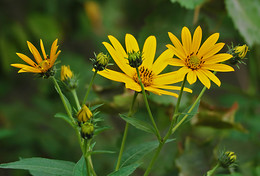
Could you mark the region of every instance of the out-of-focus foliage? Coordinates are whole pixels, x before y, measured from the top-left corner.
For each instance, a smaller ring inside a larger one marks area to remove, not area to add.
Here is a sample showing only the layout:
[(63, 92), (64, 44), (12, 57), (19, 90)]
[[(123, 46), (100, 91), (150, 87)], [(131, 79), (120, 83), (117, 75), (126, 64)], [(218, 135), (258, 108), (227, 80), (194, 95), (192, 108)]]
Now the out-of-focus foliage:
[[(223, 83), (220, 88), (216, 86), (207, 91), (201, 102), (210, 106), (201, 106), (196, 117), (186, 123), (174, 136), (175, 140), (166, 144), (156, 163), (153, 175), (160, 176), (185, 175), (194, 176), (201, 176), (216, 163), (218, 151), (224, 148), (236, 152), (238, 159), (238, 167), (234, 176), (244, 175), (249, 176), (260, 175), (260, 154), (259, 150), (260, 120), (260, 98), (259, 94), (260, 70), (260, 4), (258, 0), (155, 0), (115, 0), (111, 1), (77, 0), (38, 0), (0, 0), (0, 7), (0, 163), (16, 161), (20, 158), (41, 157), (70, 161), (78, 164), (75, 172), (82, 172), (79, 168), (83, 165), (77, 139), (69, 125), (60, 119), (53, 116), (58, 112), (65, 112), (54, 87), (50, 80), (39, 79), (30, 74), (18, 74), (16, 69), (10, 67), (11, 63), (22, 62), (15, 53), (20, 52), (31, 56), (26, 44), (27, 39), (39, 47), (40, 38), (46, 41), (46, 48), (50, 48), (51, 42), (59, 38), (59, 47), (62, 51), (57, 68), (62, 64), (69, 65), (73, 72), (80, 78), (78, 94), (81, 102), (92, 75), (92, 64), (88, 59), (94, 57), (93, 52), (107, 52), (101, 42), (108, 41), (107, 35), (112, 34), (123, 44), (126, 32), (135, 35), (141, 47), (148, 35), (155, 35), (157, 39), (157, 56), (166, 49), (165, 45), (171, 42), (168, 37), (167, 32), (171, 32), (180, 37), (182, 27), (187, 26), (193, 31), (199, 24), (202, 28), (204, 41), (211, 33), (220, 32), (220, 40), (228, 44), (241, 45), (245, 43), (250, 46), (246, 62), (247, 66), (241, 65), (235, 72), (225, 74), (217, 73)], [(101, 150), (118, 151), (125, 122), (119, 117), (118, 113), (123, 114), (128, 111), (133, 92), (124, 89), (122, 85), (97, 76), (93, 88), (89, 96), (90, 105), (105, 103), (99, 109), (100, 115), (104, 120), (102, 125), (112, 127), (97, 136), (95, 150)], [(165, 132), (169, 124), (176, 99), (168, 96), (149, 95), (150, 103), (160, 131)], [(118, 153), (93, 154), (93, 162), (98, 175), (106, 175), (112, 172)], [(146, 133), (131, 126), (127, 140), (127, 151), (138, 144), (156, 140)], [(181, 105), (182, 110), (188, 106), (201, 89), (202, 85), (198, 83), (192, 87), (194, 94), (185, 93)], [(131, 173), (131, 168), (141, 166), (131, 175), (142, 175), (151, 157), (149, 155), (143, 158), (143, 163), (138, 163), (122, 171)], [(148, 119), (142, 99), (138, 97), (138, 109), (134, 118), (144, 121)], [(0, 169), (0, 175), (13, 176), (24, 176), (30, 174), (26, 171)], [(228, 170), (220, 170), (219, 176), (228, 174)], [(237, 109), (230, 108), (236, 101), (238, 105)], [(178, 69), (173, 67), (167, 66), (166, 71)], [(71, 95), (65, 92), (65, 96), (71, 100)], [(119, 69), (114, 64), (113, 69)], [(231, 111), (236, 113), (226, 115)], [(219, 126), (213, 125), (217, 122)]]

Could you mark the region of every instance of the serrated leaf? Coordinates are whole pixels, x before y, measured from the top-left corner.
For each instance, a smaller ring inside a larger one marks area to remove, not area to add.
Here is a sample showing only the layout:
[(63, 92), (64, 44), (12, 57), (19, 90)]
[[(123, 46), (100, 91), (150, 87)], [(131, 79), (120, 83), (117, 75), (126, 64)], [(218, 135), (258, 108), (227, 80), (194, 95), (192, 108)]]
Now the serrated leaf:
[(119, 115), (120, 117), (128, 123), (129, 123), (138, 129), (139, 129), (146, 132), (156, 134), (154, 131), (153, 127), (148, 123), (144, 121), (137, 119), (133, 117), (127, 117), (126, 115), (120, 114)]
[[(146, 155), (152, 151), (156, 148), (158, 147), (159, 143), (158, 141), (154, 141), (150, 142), (145, 142), (136, 146), (133, 147), (124, 152), (122, 158), (120, 167), (122, 167), (130, 165), (134, 163), (135, 163), (141, 159)], [(165, 142), (167, 143), (173, 141), (173, 139), (169, 139)]]
[(81, 158), (76, 164), (73, 170), (73, 176), (88, 176), (87, 173), (86, 163), (84, 157), (82, 156)]
[(180, 5), (188, 9), (193, 9), (197, 6), (202, 5), (200, 4), (204, 3), (205, 0), (171, 0), (172, 3), (178, 2)]
[(53, 116), (56, 118), (60, 118), (64, 120), (70, 124), (72, 125), (72, 123), (68, 115), (67, 115), (63, 113), (57, 113)]
[(128, 176), (133, 173), (136, 169), (137, 168), (142, 164), (140, 163), (135, 163), (131, 165), (129, 165), (125, 167), (120, 168), (118, 171), (113, 172), (107, 176)]
[(229, 15), (232, 19), (234, 23), (234, 24), (238, 30), (244, 38), (247, 43), (251, 46), (254, 44), (260, 44), (260, 22), (259, 24), (260, 18), (260, 1), (258, 0), (253, 0), (247, 1), (249, 0), (225, 0), (226, 7)]
[(0, 168), (13, 169), (19, 169), (28, 170), (34, 173), (34, 174), (38, 172), (39, 173), (46, 173), (46, 175), (50, 175), (61, 176), (72, 176), (73, 174), (73, 169), (75, 165), (75, 163), (67, 161), (57, 160), (42, 158), (34, 157), (36, 158), (32, 158), (22, 159), (19, 161), (8, 163), (0, 164)]

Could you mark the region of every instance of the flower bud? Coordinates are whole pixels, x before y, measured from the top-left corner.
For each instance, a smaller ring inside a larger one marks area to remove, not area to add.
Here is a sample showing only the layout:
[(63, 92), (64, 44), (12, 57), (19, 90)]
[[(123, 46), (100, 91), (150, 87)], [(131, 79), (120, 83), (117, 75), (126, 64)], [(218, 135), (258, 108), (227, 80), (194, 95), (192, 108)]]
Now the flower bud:
[(77, 114), (77, 118), (79, 122), (86, 122), (92, 117), (92, 113), (86, 105), (84, 104)]
[(101, 52), (101, 54), (100, 52), (97, 56), (94, 52), (95, 56), (95, 59), (90, 58), (92, 59), (90, 59), (93, 63), (93, 68), (98, 71), (101, 71), (105, 69), (108, 64), (109, 60), (109, 56), (108, 55)]
[(242, 59), (245, 58), (246, 55), (248, 51), (248, 47), (245, 43), (243, 46), (237, 46), (234, 48), (234, 52), (239, 55), (237, 56)]
[(87, 139), (91, 139), (94, 133), (94, 125), (91, 123), (85, 122), (87, 123), (84, 123), (81, 127), (81, 134), (82, 138)]
[(141, 51), (135, 52), (137, 51), (134, 51), (126, 53), (128, 54), (128, 58), (125, 59), (128, 59), (129, 63), (130, 66), (134, 68), (138, 68), (142, 63), (143, 59), (142, 60), (143, 56), (143, 53), (139, 52)]
[(73, 73), (70, 69), (70, 66), (66, 66), (65, 65), (61, 66), (61, 80), (66, 86), (68, 90), (71, 90), (77, 88), (78, 82), (77, 78), (75, 77)]
[(221, 156), (219, 158), (219, 164), (224, 168), (232, 167), (233, 166), (235, 162), (237, 157), (236, 156), (234, 152), (228, 151), (226, 152), (221, 154)]

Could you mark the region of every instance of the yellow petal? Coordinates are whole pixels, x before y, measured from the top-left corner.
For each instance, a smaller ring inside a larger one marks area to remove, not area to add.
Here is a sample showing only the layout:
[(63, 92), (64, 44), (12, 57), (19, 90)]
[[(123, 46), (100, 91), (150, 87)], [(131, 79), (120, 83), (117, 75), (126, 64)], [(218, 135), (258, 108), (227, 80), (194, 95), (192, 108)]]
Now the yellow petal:
[(40, 70), (33, 67), (28, 68), (30, 67), (26, 68), (23, 68), (18, 71), (18, 73), (28, 72), (37, 73), (41, 73), (41, 71)]
[(190, 53), (191, 45), (191, 34), (188, 28), (187, 27), (183, 27), (181, 34), (182, 41), (184, 50), (186, 54), (187, 57)]
[(174, 54), (182, 60), (184, 61), (187, 57), (185, 55), (172, 45), (168, 44), (167, 43), (166, 47), (171, 50), (172, 50)]
[(187, 57), (183, 47), (178, 38), (170, 32), (168, 32), (169, 37), (175, 47), (179, 52), (178, 52), (180, 57), (182, 58), (186, 58)]
[(125, 83), (125, 87), (133, 90), (139, 92), (141, 91), (141, 89), (140, 85), (136, 83), (133, 79), (126, 75), (122, 73), (108, 69), (106, 69), (97, 73), (102, 76), (111, 80), (119, 82), (123, 82)]
[(202, 72), (210, 79), (216, 84), (219, 86), (221, 85), (221, 83), (219, 79), (211, 72), (207, 70), (201, 69)]
[(27, 42), (29, 49), (33, 55), (37, 63), (40, 64), (42, 61), (42, 59), (38, 51), (33, 44), (28, 41)]
[(195, 31), (193, 35), (192, 45), (191, 48), (191, 52), (196, 53), (197, 53), (198, 50), (200, 46), (202, 38), (202, 30), (200, 26), (198, 26)]
[(155, 36), (149, 36), (146, 40), (144, 44), (143, 51), (143, 61), (142, 66), (144, 66), (149, 69), (151, 69), (154, 59), (156, 50), (156, 40)]
[(214, 64), (216, 63), (225, 61), (233, 57), (231, 54), (223, 53), (219, 54), (217, 54), (213, 56), (208, 58), (205, 60), (205, 64)]
[(167, 61), (173, 57), (173, 51), (170, 49), (168, 49), (162, 53), (156, 60), (152, 66), (152, 70), (155, 75), (157, 75), (162, 72), (167, 65), (168, 65)]
[(108, 37), (111, 43), (115, 50), (121, 57), (122, 58), (125, 59), (125, 60), (125, 64), (129, 64), (128, 63), (127, 59), (124, 58), (127, 58), (128, 57), (127, 54), (124, 49), (120, 43), (116, 38), (111, 35), (108, 36)]
[(211, 84), (210, 83), (210, 82), (207, 76), (203, 74), (205, 73), (201, 72), (201, 70), (198, 70), (194, 72), (196, 73), (196, 74), (203, 85), (204, 85), (209, 89)]
[(140, 51), (139, 48), (138, 44), (135, 38), (130, 34), (126, 34), (125, 39), (125, 41), (127, 53), (129, 52), (136, 51), (136, 52)]
[(171, 58), (167, 60), (168, 64), (174, 66), (185, 66), (185, 65), (184, 61), (183, 61), (179, 59), (173, 58)]
[(116, 52), (114, 48), (108, 43), (107, 42), (103, 42), (103, 44), (106, 48), (107, 50), (110, 54), (113, 59), (121, 70), (126, 74), (131, 77), (133, 77), (135, 73), (135, 69), (133, 68), (128, 64), (125, 62), (128, 62), (126, 58), (123, 58), (121, 54), (118, 54), (118, 52)]
[(43, 55), (43, 58), (46, 59), (47, 59), (47, 57), (44, 47), (42, 40), (41, 38), (40, 40), (40, 44)]
[(21, 59), (30, 65), (34, 67), (38, 65), (27, 56), (21, 53), (16, 53)]
[(18, 68), (21, 68), (32, 67), (24, 64), (11, 64), (11, 66)]
[(230, 66), (223, 64), (204, 64), (202, 67), (202, 69), (206, 69), (214, 71), (223, 72), (227, 72), (234, 71), (234, 69)]
[(145, 91), (146, 90), (158, 95), (162, 95), (163, 94), (173, 96), (177, 98), (178, 96), (178, 94), (171, 92), (167, 91), (152, 87), (148, 86), (150, 87), (145, 87)]
[(224, 47), (225, 43), (219, 43), (215, 44), (207, 53), (204, 54), (206, 55), (203, 55), (203, 60), (205, 60), (210, 57), (217, 53), (218, 52)]
[[(162, 85), (153, 85), (152, 87), (164, 89), (175, 90), (181, 90), (181, 87), (180, 86), (176, 86)], [(192, 93), (192, 90), (188, 88), (184, 87), (184, 91), (191, 93)]]
[(215, 44), (219, 38), (219, 33), (215, 33), (211, 35), (202, 45), (198, 52), (198, 56), (201, 57), (206, 53), (208, 52), (211, 47), (215, 45)]
[(180, 71), (182, 72), (176, 71), (167, 73), (159, 75), (154, 78), (153, 83), (155, 85), (159, 85), (170, 84), (179, 82), (183, 81), (185, 74), (190, 70), (186, 69), (186, 73), (182, 71), (187, 67), (183, 67), (181, 68), (185, 68)]
[(57, 58), (61, 52), (61, 50), (59, 50), (56, 55), (51, 59), (53, 60), (50, 60), (50, 66), (51, 68), (54, 64)]
[(189, 84), (192, 84), (196, 82), (197, 78), (197, 76), (193, 70), (190, 70), (187, 76), (187, 81), (188, 79)]
[(50, 57), (51, 63), (55, 63), (51, 60), (53, 60), (56, 54), (56, 52), (58, 48), (57, 44), (58, 40), (57, 38), (53, 43), (51, 47)]

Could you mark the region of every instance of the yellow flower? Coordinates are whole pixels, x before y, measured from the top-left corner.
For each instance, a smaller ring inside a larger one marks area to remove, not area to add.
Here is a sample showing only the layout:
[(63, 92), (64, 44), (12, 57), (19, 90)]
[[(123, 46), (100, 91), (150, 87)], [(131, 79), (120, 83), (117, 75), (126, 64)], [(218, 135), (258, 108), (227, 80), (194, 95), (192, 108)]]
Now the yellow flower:
[(243, 46), (237, 46), (233, 49), (235, 49), (235, 53), (237, 53), (240, 58), (243, 59), (246, 55), (248, 51), (248, 47), (245, 43)]
[(202, 84), (204, 84), (209, 89), (211, 84), (210, 81), (211, 80), (219, 86), (221, 83), (219, 79), (209, 70), (221, 72), (226, 72), (235, 71), (231, 66), (219, 63), (232, 58), (232, 55), (225, 53), (216, 54), (224, 47), (224, 43), (216, 43), (219, 37), (219, 33), (214, 33), (203, 43), (201, 47), (200, 46), (202, 38), (202, 30), (200, 26), (198, 26), (195, 31), (193, 35), (193, 40), (190, 32), (187, 27), (183, 27), (181, 34), (182, 44), (180, 42), (172, 33), (168, 33), (173, 45), (168, 44), (167, 47), (172, 50), (179, 59), (173, 57), (168, 64), (175, 66), (182, 66), (177, 72), (179, 76), (183, 78), (187, 73), (187, 79), (190, 84), (195, 83), (198, 77)]
[(72, 71), (70, 70), (70, 66), (66, 66), (65, 65), (61, 66), (61, 81), (64, 81), (68, 79), (68, 78), (71, 79), (73, 75)]
[(89, 120), (92, 116), (92, 113), (86, 105), (84, 104), (80, 110), (79, 111), (77, 115), (78, 121), (81, 122), (85, 122)]
[(22, 68), (17, 72), (20, 73), (24, 72), (41, 73), (45, 73), (50, 70), (53, 66), (57, 58), (61, 51), (60, 50), (57, 52), (58, 47), (57, 45), (58, 39), (56, 39), (53, 43), (51, 48), (50, 55), (51, 56), (46, 55), (46, 54), (42, 40), (40, 40), (40, 44), (42, 52), (43, 58), (43, 60), (39, 52), (35, 47), (33, 44), (28, 41), (27, 42), (30, 51), (34, 56), (36, 63), (27, 56), (21, 53), (16, 53), (22, 60), (29, 64), (30, 65), (20, 64), (11, 64), (11, 66), (19, 68)]
[[(162, 89), (176, 90), (180, 90), (180, 87), (174, 86), (170, 86), (170, 84), (182, 81), (182, 80), (178, 78), (176, 74), (172, 72), (159, 75), (168, 64), (165, 62), (173, 56), (173, 51), (168, 49), (159, 56), (155, 62), (154, 61), (155, 54), (156, 50), (156, 38), (153, 36), (149, 36), (146, 40), (142, 51), (143, 61), (139, 68), (141, 80), (144, 85), (145, 90), (152, 92), (159, 95), (164, 94), (173, 96), (177, 97), (178, 94), (168, 91)], [(111, 43), (103, 42), (104, 45), (118, 66), (123, 72), (113, 71), (115, 70), (107, 69), (97, 73), (105, 77), (114, 81), (121, 82), (125, 83), (125, 87), (133, 90), (139, 92), (141, 91), (141, 87), (138, 79), (136, 69), (131, 67), (127, 59), (128, 57), (127, 53), (140, 52), (138, 44), (135, 38), (131, 34), (126, 34), (125, 38), (126, 50), (125, 50), (116, 38), (110, 35), (108, 37)], [(193, 91), (185, 87), (185, 91), (191, 92)]]

